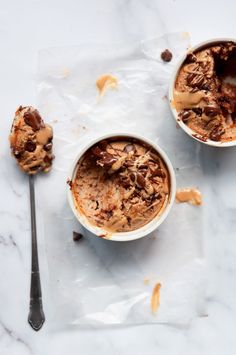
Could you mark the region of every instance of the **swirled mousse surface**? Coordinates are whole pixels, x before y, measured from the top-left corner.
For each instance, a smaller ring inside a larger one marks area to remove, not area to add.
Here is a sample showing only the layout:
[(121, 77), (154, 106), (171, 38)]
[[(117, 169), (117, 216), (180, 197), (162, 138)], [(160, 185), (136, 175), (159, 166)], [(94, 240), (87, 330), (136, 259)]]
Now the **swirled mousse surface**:
[(16, 159), (21, 169), (25, 172), (31, 174), (35, 174), (40, 171), (47, 172), (51, 169), (53, 157), (52, 148), (53, 131), (50, 125), (45, 124), (38, 111), (31, 106), (25, 107), (20, 106), (17, 110), (14, 118), (9, 139), (10, 141), (11, 152)]
[(196, 132), (196, 137), (205, 140), (219, 141), (223, 142), (236, 140), (236, 44), (232, 42), (225, 42), (213, 45), (193, 53), (189, 53), (178, 74), (175, 84), (174, 101), (174, 105), (178, 113), (179, 119), (183, 121), (186, 125)]
[(115, 140), (101, 141), (86, 152), (82, 157), (78, 163), (78, 169), (74, 180), (72, 183), (72, 190), (76, 206), (81, 213), (89, 220), (89, 222), (110, 232), (125, 232), (135, 230), (143, 226), (152, 220), (156, 216), (163, 212), (169, 200), (170, 188), (170, 180), (168, 171), (164, 162), (158, 153), (138, 140), (132, 140), (125, 138), (118, 138)]

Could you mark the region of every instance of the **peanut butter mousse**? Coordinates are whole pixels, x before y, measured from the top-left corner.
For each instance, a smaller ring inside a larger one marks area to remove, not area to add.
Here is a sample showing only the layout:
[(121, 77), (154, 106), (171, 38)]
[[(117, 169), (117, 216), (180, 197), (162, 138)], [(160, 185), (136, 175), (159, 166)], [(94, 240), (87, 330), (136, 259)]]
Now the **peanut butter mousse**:
[(35, 174), (40, 171), (47, 172), (51, 169), (53, 157), (52, 148), (53, 131), (50, 125), (45, 124), (37, 110), (30, 106), (26, 107), (20, 106), (15, 113), (15, 117), (13, 122), (9, 139), (12, 153), (21, 169), (28, 174)]
[(178, 113), (179, 119), (183, 121), (186, 125), (196, 132), (196, 137), (204, 141), (210, 140), (224, 142), (231, 141), (236, 139), (236, 44), (232, 42), (222, 42), (204, 48), (198, 51), (188, 54), (177, 76), (175, 84), (174, 99), (173, 103)]
[(169, 200), (170, 190), (170, 180), (168, 171), (164, 162), (158, 153), (152, 148), (146, 145), (140, 141), (127, 138), (116, 138), (118, 139), (101, 141), (86, 152), (78, 162), (78, 169), (71, 187), (76, 207), (87, 218), (89, 222), (110, 232), (126, 232), (135, 230), (145, 225), (155, 217), (163, 212)]

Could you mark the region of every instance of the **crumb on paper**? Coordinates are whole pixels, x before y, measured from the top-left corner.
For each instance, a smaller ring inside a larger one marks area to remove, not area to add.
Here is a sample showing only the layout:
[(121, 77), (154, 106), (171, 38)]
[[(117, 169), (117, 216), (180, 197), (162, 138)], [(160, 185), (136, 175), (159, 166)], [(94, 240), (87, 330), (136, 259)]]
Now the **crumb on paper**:
[(101, 76), (96, 80), (96, 85), (99, 92), (100, 97), (103, 97), (107, 89), (116, 89), (118, 85), (118, 81), (117, 78), (112, 75), (108, 74), (105, 74)]
[(166, 94), (161, 98), (164, 100), (168, 99), (167, 95)]
[(185, 31), (184, 33), (183, 31), (183, 38), (189, 38), (190, 36), (189, 32)]
[(198, 189), (194, 188), (178, 188), (176, 194), (176, 201), (180, 203), (182, 203), (186, 202), (197, 206), (202, 205), (202, 197), (201, 193)]
[(53, 123), (57, 123), (58, 121), (59, 120), (55, 119), (51, 122)]
[(86, 127), (84, 126), (81, 127), (83, 128), (81, 129), (86, 130)]
[(70, 73), (71, 74), (69, 69), (66, 67), (62, 68), (62, 69), (60, 73), (60, 77), (62, 78), (66, 78), (69, 77)]
[(146, 277), (145, 277), (143, 281), (145, 285), (148, 285), (150, 282), (150, 278)]
[(151, 299), (151, 306), (152, 312), (154, 315), (157, 311), (160, 305), (160, 289), (162, 285), (160, 284), (162, 283), (158, 283), (154, 286)]
[(79, 233), (75, 231), (73, 231), (73, 239), (74, 241), (78, 241), (83, 238), (83, 234)]

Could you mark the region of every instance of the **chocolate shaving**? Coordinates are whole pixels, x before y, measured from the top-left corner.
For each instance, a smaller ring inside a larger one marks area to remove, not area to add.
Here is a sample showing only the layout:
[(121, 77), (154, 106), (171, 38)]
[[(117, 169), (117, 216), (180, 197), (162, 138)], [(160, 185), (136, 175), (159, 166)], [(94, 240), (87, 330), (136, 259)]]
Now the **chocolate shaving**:
[(189, 75), (188, 73), (187, 80), (187, 84), (192, 87), (195, 88), (201, 88), (202, 84), (203, 86), (204, 80), (204, 75), (202, 74), (198, 74), (190, 73)]

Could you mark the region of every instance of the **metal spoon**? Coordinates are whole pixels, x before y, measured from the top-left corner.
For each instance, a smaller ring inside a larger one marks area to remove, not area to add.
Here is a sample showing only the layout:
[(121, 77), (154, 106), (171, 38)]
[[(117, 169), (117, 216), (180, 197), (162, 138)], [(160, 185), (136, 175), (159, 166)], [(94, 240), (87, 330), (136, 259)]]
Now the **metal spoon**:
[(34, 180), (34, 176), (30, 174), (29, 177), (30, 199), (31, 215), (31, 227), (32, 249), (32, 253), (31, 276), (30, 299), (30, 309), (28, 318), (28, 322), (35, 331), (38, 331), (42, 326), (45, 320), (45, 317), (43, 309), (40, 277), (38, 257), (37, 238), (36, 225), (35, 202)]
[(16, 158), (18, 164), (23, 171), (28, 174), (29, 180), (30, 195), (31, 217), (32, 256), (31, 275), (30, 302), (30, 309), (28, 319), (28, 321), (32, 328), (37, 331), (41, 328), (45, 320), (43, 309), (39, 268), (37, 244), (36, 222), (35, 203), (34, 180), (34, 175), (40, 172), (49, 172), (52, 166), (52, 161), (54, 158), (52, 151), (53, 146), (52, 142), (53, 138), (53, 128), (44, 122), (38, 111), (31, 106), (19, 106), (16, 112), (11, 129), (9, 138), (12, 155)]

